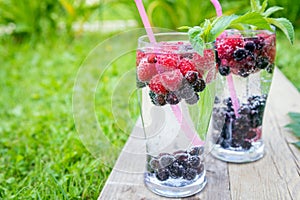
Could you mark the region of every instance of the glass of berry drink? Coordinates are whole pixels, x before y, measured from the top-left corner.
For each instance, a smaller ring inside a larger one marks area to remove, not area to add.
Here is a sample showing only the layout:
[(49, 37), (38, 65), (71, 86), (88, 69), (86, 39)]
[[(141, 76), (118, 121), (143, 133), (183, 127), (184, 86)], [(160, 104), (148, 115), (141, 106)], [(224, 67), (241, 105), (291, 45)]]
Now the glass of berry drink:
[(141, 116), (144, 134), (146, 141), (147, 158), (146, 161), (146, 171), (144, 175), (144, 182), (148, 189), (157, 194), (168, 197), (184, 197), (192, 195), (202, 190), (206, 184), (205, 170), (203, 161), (204, 157), (204, 142), (211, 116), (215, 94), (215, 84), (216, 72), (215, 53), (213, 44), (207, 44), (203, 56), (201, 56), (193, 50), (189, 41), (187, 33), (165, 33), (155, 34), (156, 43), (150, 43), (147, 36), (143, 36), (139, 38), (138, 43), (136, 68), (138, 93), (141, 112)]
[[(214, 147), (212, 153), (216, 157), (225, 161), (239, 163), (256, 161), (264, 156), (264, 144), (262, 138), (262, 129), (264, 113), (271, 84), (273, 75), (276, 49), (276, 37), (275, 32), (264, 30), (248, 30), (244, 31), (230, 30), (225, 30), (217, 39), (215, 44), (217, 51), (217, 64), (222, 84), (217, 86), (216, 97), (214, 104), (212, 122), (213, 128), (211, 141)], [(236, 96), (236, 104), (231, 97), (229, 85), (225, 78), (228, 74), (232, 76), (234, 84)]]

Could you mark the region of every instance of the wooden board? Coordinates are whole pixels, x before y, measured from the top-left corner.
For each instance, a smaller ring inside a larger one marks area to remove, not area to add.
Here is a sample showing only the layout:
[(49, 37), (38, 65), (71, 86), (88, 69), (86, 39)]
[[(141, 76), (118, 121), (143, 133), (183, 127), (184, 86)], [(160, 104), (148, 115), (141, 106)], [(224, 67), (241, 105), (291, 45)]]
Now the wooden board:
[[(206, 165), (208, 184), (202, 192), (186, 199), (193, 200), (202, 200), (204, 199), (213, 200), (248, 199), (246, 200), (292, 199), (296, 200), (300, 199), (300, 151), (290, 143), (295, 142), (296, 138), (284, 126), (291, 121), (287, 115), (289, 111), (300, 112), (300, 95), (296, 88), (292, 85), (280, 71), (276, 69), (272, 86), (267, 106), (263, 130), (264, 131), (263, 138), (265, 142), (266, 150), (266, 154), (263, 159), (256, 162), (245, 164), (230, 164), (218, 160), (209, 155), (206, 158)], [(143, 185), (143, 173), (145, 162), (145, 142), (140, 134), (139, 128), (134, 129), (123, 150), (98, 199), (99, 200), (137, 199), (142, 200), (169, 199), (171, 198), (163, 198), (152, 193)]]

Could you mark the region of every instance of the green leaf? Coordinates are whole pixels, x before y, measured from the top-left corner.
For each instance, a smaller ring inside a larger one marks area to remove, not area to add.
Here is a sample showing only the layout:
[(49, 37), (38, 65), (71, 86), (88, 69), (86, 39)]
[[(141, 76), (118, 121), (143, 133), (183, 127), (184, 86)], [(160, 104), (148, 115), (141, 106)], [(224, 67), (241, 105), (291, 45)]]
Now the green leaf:
[(203, 28), (199, 27), (200, 26), (196, 26), (194, 27), (189, 29), (188, 33), (189, 37), (189, 40), (191, 44), (195, 51), (199, 53), (202, 57), (203, 55), (205, 42), (204, 41), (201, 37), (201, 36), (203, 33)]
[(300, 138), (300, 123), (291, 123), (287, 125), (284, 127), (290, 128), (295, 135), (296, 137)]
[(178, 27), (177, 29), (182, 30), (188, 30), (192, 28), (188, 26), (180, 26), (182, 27)]
[(197, 36), (191, 39), (190, 38), (190, 42), (194, 50), (200, 54), (202, 57), (204, 54), (205, 43), (201, 37), (199, 36), (201, 35), (197, 35)]
[(288, 114), (290, 118), (294, 121), (298, 121), (300, 124), (300, 113), (293, 112), (289, 112)]
[(288, 19), (284, 18), (266, 18), (269, 23), (272, 24), (280, 29), (284, 33), (291, 44), (293, 44), (294, 40), (294, 29), (292, 24)]
[(259, 12), (259, 11), (261, 7), (260, 5), (260, 1), (258, 0), (250, 0), (252, 12), (253, 11)]
[(203, 25), (203, 31), (200, 36), (203, 38), (204, 42), (210, 42), (208, 38), (210, 33), (210, 31), (212, 28), (212, 23), (210, 22), (211, 21), (206, 19)]
[(232, 15), (228, 16), (222, 16), (215, 19), (212, 23), (212, 27), (209, 34), (208, 39), (209, 42), (211, 42), (215, 40), (223, 31), (231, 25), (232, 21), (238, 18), (238, 16), (236, 15)]
[(274, 6), (269, 8), (262, 14), (266, 17), (268, 17), (272, 14), (280, 10), (283, 10), (283, 8), (278, 6)]
[(297, 148), (300, 148), (300, 141), (296, 142), (291, 144), (295, 145)]
[(264, 12), (268, 5), (268, 0), (264, 0), (264, 1), (260, 9), (259, 13), (264, 13)]
[(260, 29), (272, 30), (269, 23), (268, 22), (262, 15), (256, 12), (249, 12), (245, 14), (232, 21), (232, 25), (242, 23), (242, 24), (246, 24), (255, 26)]

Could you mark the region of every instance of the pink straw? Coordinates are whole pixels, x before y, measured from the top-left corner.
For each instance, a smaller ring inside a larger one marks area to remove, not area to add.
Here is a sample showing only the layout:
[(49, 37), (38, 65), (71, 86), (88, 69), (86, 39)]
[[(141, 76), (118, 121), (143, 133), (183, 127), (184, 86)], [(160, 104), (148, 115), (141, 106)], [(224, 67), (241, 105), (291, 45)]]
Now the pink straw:
[[(180, 109), (177, 105), (172, 105), (171, 107), (175, 116), (180, 124), (185, 133), (192, 141), (193, 145), (203, 145), (204, 143), (194, 131), (190, 128), (188, 124), (183, 117), (183, 116)], [(148, 36), (151, 43), (156, 43), (156, 39), (155, 38), (145, 10), (142, 0), (135, 0), (136, 5), (138, 9), (139, 13), (143, 23)]]
[[(235, 89), (233, 79), (231, 73), (226, 77), (229, 89), (230, 94), (232, 101), (233, 106), (234, 108), (234, 112), (237, 118), (239, 116), (238, 111), (239, 107), (239, 103), (237, 98)], [(222, 16), (222, 8), (218, 0), (210, 0), (211, 2), (214, 6), (218, 17), (221, 16)]]

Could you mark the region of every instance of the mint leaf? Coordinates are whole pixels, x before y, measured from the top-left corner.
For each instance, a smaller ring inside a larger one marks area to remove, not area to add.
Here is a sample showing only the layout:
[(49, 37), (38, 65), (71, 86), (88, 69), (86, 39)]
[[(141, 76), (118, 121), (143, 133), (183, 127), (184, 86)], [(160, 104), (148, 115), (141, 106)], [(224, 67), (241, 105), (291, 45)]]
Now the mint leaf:
[(274, 6), (269, 8), (262, 14), (266, 17), (268, 17), (272, 14), (280, 10), (283, 10), (283, 8), (278, 6)]
[(260, 5), (260, 1), (258, 0), (250, 0), (251, 7), (252, 11), (254, 11), (259, 12), (261, 7)]
[(300, 140), (299, 142), (291, 143), (293, 144), (298, 148), (300, 148)]
[(200, 54), (202, 56), (203, 56), (204, 48), (205, 43), (201, 37), (201, 36), (203, 33), (203, 29), (201, 27), (197, 26), (194, 27), (189, 29), (188, 33), (189, 37), (189, 40), (194, 50)]
[(268, 5), (268, 0), (264, 0), (264, 1), (260, 9), (260, 13), (264, 13), (264, 12)]
[(267, 21), (271, 24), (272, 24), (282, 30), (283, 32), (286, 36), (292, 45), (294, 41), (294, 29), (292, 24), (288, 19), (284, 18), (266, 18)]
[(294, 112), (289, 112), (288, 114), (290, 118), (294, 121), (299, 121), (300, 124), (300, 113)]
[(194, 50), (202, 56), (204, 55), (204, 49), (205, 43), (200, 36), (201, 35), (197, 35), (197, 36), (191, 39), (190, 38), (190, 42)]
[(260, 14), (256, 12), (249, 12), (244, 15), (243, 15), (232, 21), (232, 25), (240, 23), (245, 24), (251, 25), (255, 26), (260, 29), (272, 30), (267, 20)]
[(300, 123), (291, 123), (287, 125), (284, 127), (291, 129), (293, 133), (294, 133), (296, 137), (300, 138)]
[(212, 27), (209, 34), (208, 39), (208, 41), (213, 41), (226, 29), (231, 25), (232, 21), (238, 18), (238, 16), (236, 15), (231, 15), (229, 16), (222, 16), (215, 19), (212, 23)]
[(182, 26), (176, 29), (183, 30), (188, 30), (192, 27), (186, 26)]
[(208, 39), (210, 32), (210, 31), (212, 28), (212, 23), (210, 22), (211, 21), (206, 19), (203, 25), (203, 31), (201, 35), (200, 35), (203, 39), (205, 42), (209, 41)]

